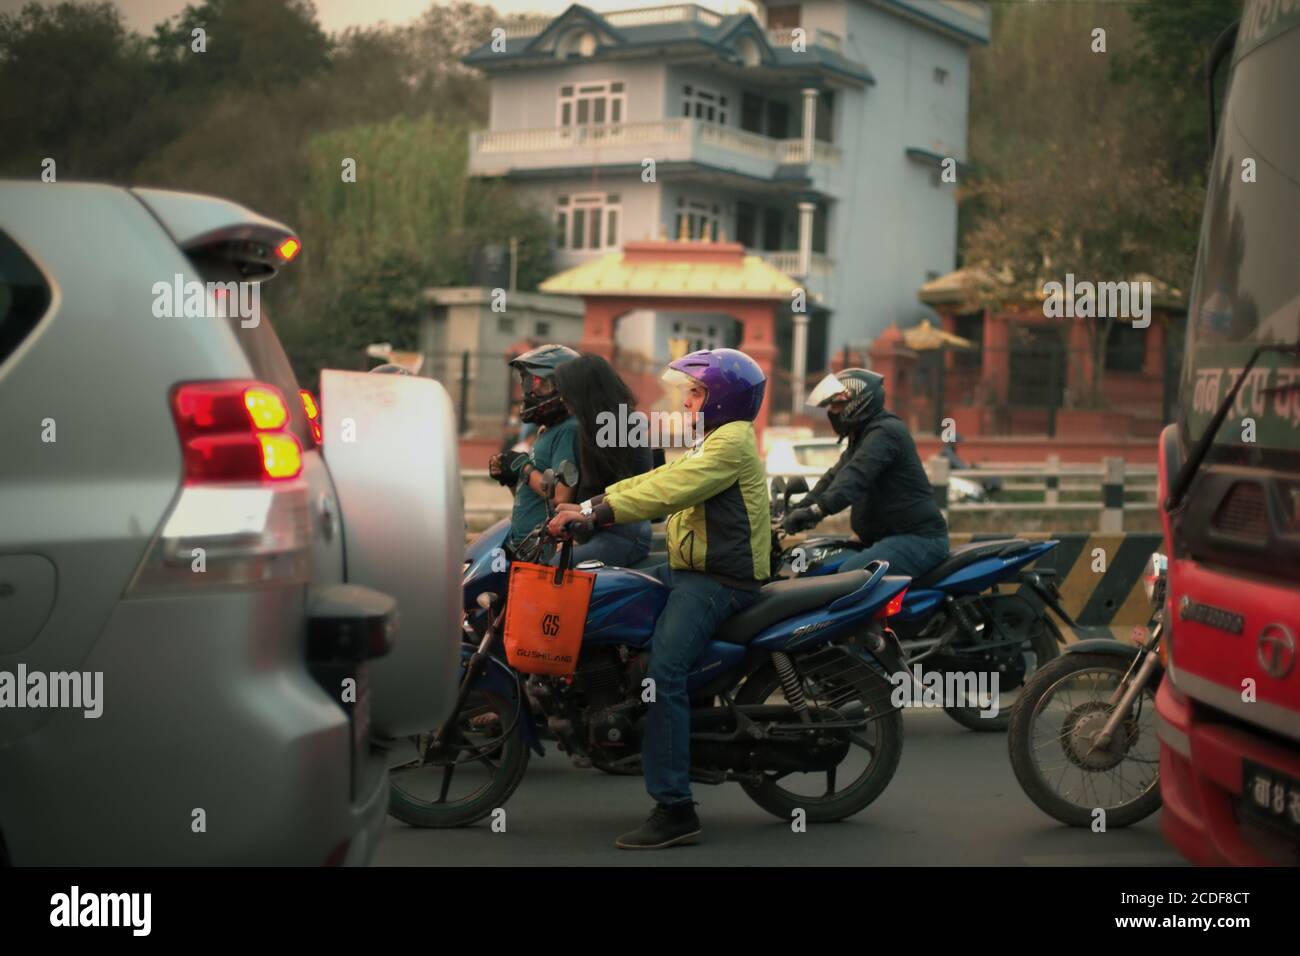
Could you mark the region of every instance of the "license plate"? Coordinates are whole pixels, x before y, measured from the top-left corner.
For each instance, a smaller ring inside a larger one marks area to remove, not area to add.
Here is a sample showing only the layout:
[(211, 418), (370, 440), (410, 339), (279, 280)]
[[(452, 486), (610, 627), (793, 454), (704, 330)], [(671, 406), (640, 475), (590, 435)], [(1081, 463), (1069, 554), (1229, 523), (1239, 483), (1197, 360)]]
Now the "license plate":
[(1300, 838), (1300, 780), (1262, 765), (1243, 760), (1242, 769), (1243, 777), (1242, 808), (1253, 816), (1283, 829), (1295, 838)]

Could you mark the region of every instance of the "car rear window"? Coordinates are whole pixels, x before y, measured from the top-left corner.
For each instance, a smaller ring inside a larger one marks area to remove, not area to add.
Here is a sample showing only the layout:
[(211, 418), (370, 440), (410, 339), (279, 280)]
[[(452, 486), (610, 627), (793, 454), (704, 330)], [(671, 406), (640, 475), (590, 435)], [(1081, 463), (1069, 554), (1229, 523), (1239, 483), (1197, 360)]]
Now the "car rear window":
[(0, 366), (4, 365), (7, 360), (34, 329), (49, 308), (52, 296), (50, 288), (41, 272), (6, 233), (0, 230)]
[[(267, 308), (262, 301), (257, 323), (245, 326), (245, 320), (238, 315), (231, 316), (227, 320), (241, 349), (258, 380), (274, 386), (282, 392), (289, 407), (291, 428), (305, 448), (313, 447), (314, 443), (299, 393), (299, 387), (291, 365), (280, 341), (272, 326)], [(200, 255), (191, 255), (191, 261), (205, 282), (239, 282), (242, 278), (229, 262), (206, 259)]]

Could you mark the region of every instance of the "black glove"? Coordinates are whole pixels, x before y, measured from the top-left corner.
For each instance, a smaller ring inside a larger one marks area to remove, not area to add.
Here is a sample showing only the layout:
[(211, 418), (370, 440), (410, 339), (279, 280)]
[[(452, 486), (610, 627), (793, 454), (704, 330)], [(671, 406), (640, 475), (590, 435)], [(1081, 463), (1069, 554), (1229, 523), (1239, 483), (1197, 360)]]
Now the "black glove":
[(517, 475), (504, 465), (504, 453), (498, 453), (490, 458), (488, 464), (489, 476), (503, 486), (512, 487), (517, 483)]
[(814, 527), (823, 517), (820, 508), (815, 505), (811, 505), (793, 510), (786, 514), (782, 523), (783, 530), (788, 534), (796, 534)]

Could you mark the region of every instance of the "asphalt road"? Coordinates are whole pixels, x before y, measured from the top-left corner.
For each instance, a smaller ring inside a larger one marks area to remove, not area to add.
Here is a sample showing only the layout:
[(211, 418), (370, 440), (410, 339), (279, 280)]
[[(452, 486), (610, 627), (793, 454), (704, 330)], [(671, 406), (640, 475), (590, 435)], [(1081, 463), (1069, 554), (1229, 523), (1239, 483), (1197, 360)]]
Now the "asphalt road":
[(639, 777), (612, 777), (594, 770), (578, 770), (547, 741), (547, 757), (533, 756), (527, 775), (506, 806), (505, 832), (493, 832), (489, 819), (460, 830), (419, 830), (389, 818), (373, 862), (383, 866), (476, 865), (503, 866), (552, 865), (581, 866), (967, 865), (1110, 866), (1179, 865), (1183, 860), (1159, 837), (1157, 814), (1135, 826), (1101, 833), (1064, 827), (1038, 810), (1021, 791), (1010, 768), (1004, 735), (967, 732), (940, 712), (913, 711), (906, 714), (904, 748), (898, 771), (884, 794), (858, 815), (840, 823), (808, 826), (802, 834), (756, 807), (736, 784), (694, 786), (704, 832), (698, 845), (648, 852), (619, 851), (612, 844), (617, 835), (643, 822), (652, 806)]

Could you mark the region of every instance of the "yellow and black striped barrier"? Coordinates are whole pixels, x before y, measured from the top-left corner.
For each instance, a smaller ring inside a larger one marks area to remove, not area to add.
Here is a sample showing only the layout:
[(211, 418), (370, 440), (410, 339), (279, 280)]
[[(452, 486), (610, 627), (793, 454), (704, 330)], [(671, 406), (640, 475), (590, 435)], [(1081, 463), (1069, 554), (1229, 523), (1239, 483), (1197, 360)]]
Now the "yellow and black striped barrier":
[[(1152, 532), (1114, 533), (1028, 533), (1016, 536), (1003, 533), (951, 534), (950, 541), (952, 548), (965, 543), (1013, 537), (1035, 540), (1059, 540), (1058, 546), (1034, 564), (1033, 570), (1054, 570), (1063, 608), (1087, 634), (1077, 636), (1101, 636), (1105, 632), (1122, 639), (1129, 639), (1134, 627), (1146, 626), (1152, 610), (1143, 588), (1142, 576), (1151, 555), (1161, 548), (1161, 534)], [(1072, 637), (1068, 628), (1057, 621), (1068, 641)]]

